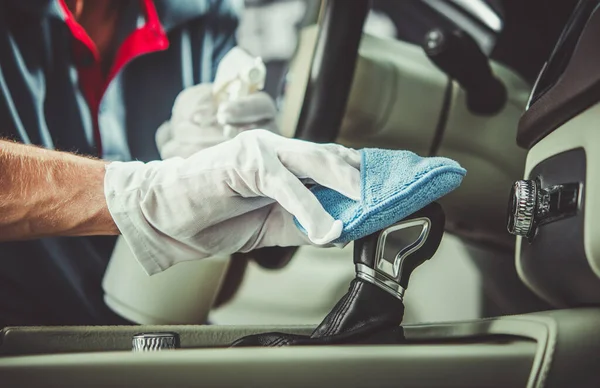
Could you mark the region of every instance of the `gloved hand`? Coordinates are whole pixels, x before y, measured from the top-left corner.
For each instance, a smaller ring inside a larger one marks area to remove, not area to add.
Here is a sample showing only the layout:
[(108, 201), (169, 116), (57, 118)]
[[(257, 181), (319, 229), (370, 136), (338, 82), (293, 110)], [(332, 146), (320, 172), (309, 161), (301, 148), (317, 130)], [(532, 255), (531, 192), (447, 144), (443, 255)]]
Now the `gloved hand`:
[[(264, 130), (255, 130), (242, 133), (233, 139), (198, 152), (186, 159), (178, 157), (166, 160), (146, 163), (136, 162), (113, 162), (107, 166), (105, 178), (105, 194), (109, 210), (116, 224), (138, 260), (150, 275), (183, 261), (247, 251), (268, 246), (289, 246), (307, 244), (325, 245), (338, 238), (342, 231), (342, 223), (330, 216), (304, 184), (310, 181), (328, 187), (357, 200), (360, 196), (360, 155), (358, 151), (333, 144), (318, 144), (283, 137)], [(308, 233), (308, 239), (294, 224), (293, 215)]]
[(198, 151), (211, 147), (230, 139), (245, 130), (259, 128), (277, 132), (275, 121), (277, 111), (274, 102), (269, 95), (263, 92), (259, 92), (228, 102), (217, 105), (213, 93), (213, 85), (206, 83), (187, 88), (179, 94), (174, 103), (170, 120), (162, 124), (156, 132), (156, 143), (162, 159), (166, 159), (177, 156), (187, 157)]

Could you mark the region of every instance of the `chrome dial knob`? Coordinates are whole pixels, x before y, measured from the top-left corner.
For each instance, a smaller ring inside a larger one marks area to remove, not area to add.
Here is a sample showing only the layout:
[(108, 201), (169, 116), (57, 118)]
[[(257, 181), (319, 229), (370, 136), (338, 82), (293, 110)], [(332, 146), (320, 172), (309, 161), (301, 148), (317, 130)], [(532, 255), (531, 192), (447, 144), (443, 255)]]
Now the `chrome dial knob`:
[(134, 335), (132, 342), (132, 351), (143, 352), (153, 351), (170, 350), (175, 349), (180, 347), (179, 337), (178, 334), (170, 332), (157, 332), (155, 333), (142, 333)]
[(580, 183), (565, 183), (545, 186), (545, 188), (537, 177), (535, 180), (520, 180), (515, 182), (512, 188), (509, 201), (507, 227), (509, 233), (527, 238), (531, 242), (536, 234), (537, 230), (543, 225), (561, 220), (576, 214), (579, 208), (580, 194)]
[(509, 233), (519, 236), (530, 237), (535, 230), (534, 225), (537, 203), (539, 187), (537, 182), (533, 180), (520, 180), (515, 182), (511, 190), (509, 201), (507, 227)]

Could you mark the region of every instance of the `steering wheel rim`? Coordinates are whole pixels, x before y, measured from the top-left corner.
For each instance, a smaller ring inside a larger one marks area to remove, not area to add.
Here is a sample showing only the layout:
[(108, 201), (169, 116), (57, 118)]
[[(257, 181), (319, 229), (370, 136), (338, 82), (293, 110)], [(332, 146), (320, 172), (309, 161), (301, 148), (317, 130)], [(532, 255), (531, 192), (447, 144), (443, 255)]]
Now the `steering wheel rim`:
[[(334, 142), (338, 136), (352, 84), (364, 23), (370, 9), (370, 0), (353, 0), (350, 7), (347, 0), (324, 0), (323, 12), (320, 17), (320, 24), (305, 94), (294, 137), (305, 140), (320, 143)], [(251, 252), (254, 259), (262, 268), (275, 269), (284, 267), (292, 258), (298, 247), (267, 247)]]
[(347, 0), (324, 0), (324, 10), (320, 18), (320, 24), (305, 94), (294, 137), (305, 140), (321, 143), (333, 142), (337, 138), (344, 115), (349, 94), (351, 89), (364, 23), (370, 9), (370, 0), (353, 0), (350, 7)]

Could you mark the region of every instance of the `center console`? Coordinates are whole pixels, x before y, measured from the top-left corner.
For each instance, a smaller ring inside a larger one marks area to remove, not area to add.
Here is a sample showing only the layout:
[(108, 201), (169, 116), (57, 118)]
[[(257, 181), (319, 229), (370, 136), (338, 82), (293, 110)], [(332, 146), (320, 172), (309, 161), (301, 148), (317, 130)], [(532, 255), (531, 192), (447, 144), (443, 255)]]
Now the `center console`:
[(461, 322), (402, 325), (404, 295), (408, 288), (411, 273), (433, 256), (441, 240), (444, 227), (444, 215), (440, 206), (433, 203), (396, 224), (355, 242), (354, 262), (356, 275), (347, 293), (318, 326), (275, 327), (205, 326), (186, 325), (168, 326), (9, 327), (0, 331), (0, 378), (4, 386), (50, 387), (55, 386), (103, 386), (156, 387), (171, 386), (350, 387), (420, 387), (443, 386), (479, 387), (561, 387), (570, 385), (576, 375), (577, 386), (598, 386), (598, 355), (600, 351), (600, 308), (570, 309)]

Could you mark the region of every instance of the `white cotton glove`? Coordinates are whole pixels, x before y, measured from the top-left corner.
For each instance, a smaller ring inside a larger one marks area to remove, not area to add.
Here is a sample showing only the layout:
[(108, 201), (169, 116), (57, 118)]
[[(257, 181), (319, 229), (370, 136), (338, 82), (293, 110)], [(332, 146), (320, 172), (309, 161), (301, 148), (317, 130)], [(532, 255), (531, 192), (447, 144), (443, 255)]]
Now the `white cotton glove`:
[[(194, 154), (186, 159), (178, 157), (166, 160), (146, 163), (136, 162), (113, 162), (107, 166), (105, 178), (105, 194), (109, 210), (116, 224), (138, 260), (150, 275), (183, 261), (247, 251), (266, 246), (293, 246), (307, 244), (325, 245), (338, 238), (342, 231), (342, 223), (329, 215), (303, 183), (312, 182), (328, 187), (356, 200), (360, 198), (360, 155), (358, 151), (333, 144), (318, 144), (283, 137), (264, 130), (255, 130), (242, 133), (233, 139)], [(294, 215), (308, 234), (308, 238), (293, 224)]]
[(277, 112), (274, 102), (269, 95), (263, 92), (258, 92), (218, 105), (213, 95), (213, 84), (200, 84), (186, 89), (179, 94), (175, 101), (170, 120), (162, 124), (156, 132), (156, 144), (162, 159), (166, 159), (177, 156), (187, 157), (198, 151), (211, 147), (230, 139), (245, 130), (260, 128), (277, 132), (275, 121)]

